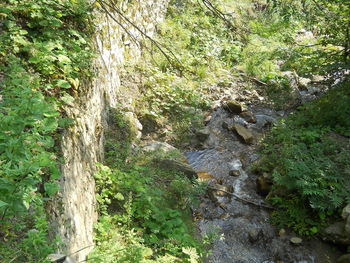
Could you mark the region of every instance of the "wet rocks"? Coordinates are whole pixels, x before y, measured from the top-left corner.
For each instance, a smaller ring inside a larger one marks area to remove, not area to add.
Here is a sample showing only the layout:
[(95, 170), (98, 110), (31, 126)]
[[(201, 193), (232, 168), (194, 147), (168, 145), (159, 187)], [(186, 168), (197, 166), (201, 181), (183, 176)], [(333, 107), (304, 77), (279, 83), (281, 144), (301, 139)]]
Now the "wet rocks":
[(256, 123), (257, 121), (255, 116), (252, 112), (246, 111), (244, 111), (242, 112), (238, 115), (246, 121), (246, 122), (251, 123)]
[(230, 129), (235, 131), (239, 136), (239, 137), (243, 139), (244, 142), (248, 144), (252, 144), (254, 140), (254, 137), (251, 131), (239, 124), (234, 124)]
[(350, 234), (345, 231), (346, 222), (336, 222), (321, 231), (321, 235), (323, 239), (329, 242), (332, 242), (336, 244), (343, 245), (350, 245)]
[(224, 106), (223, 104), (224, 109), (232, 113), (238, 114), (242, 112), (243, 111), (243, 107), (242, 104), (235, 100), (230, 100), (226, 102), (225, 102)]

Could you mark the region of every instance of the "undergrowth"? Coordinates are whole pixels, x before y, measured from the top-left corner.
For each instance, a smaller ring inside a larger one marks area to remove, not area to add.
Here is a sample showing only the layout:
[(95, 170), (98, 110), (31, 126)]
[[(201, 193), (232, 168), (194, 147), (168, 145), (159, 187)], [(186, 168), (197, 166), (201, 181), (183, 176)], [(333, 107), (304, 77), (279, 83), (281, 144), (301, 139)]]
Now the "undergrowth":
[(260, 169), (271, 173), (274, 183), (274, 189), (270, 196), (270, 201), (279, 208), (274, 214), (273, 220), (277, 225), (290, 227), (301, 234), (314, 234), (332, 217), (338, 216), (340, 211), (350, 200), (350, 146), (349, 142), (350, 130), (350, 103), (349, 82), (345, 81), (341, 86), (330, 91), (316, 101), (301, 107), (293, 114), (276, 125), (264, 142), (263, 158), (260, 164)]
[(48, 226), (44, 209), (45, 205), (58, 190), (56, 181), (59, 177), (58, 165), (60, 161), (57, 152), (56, 143), (59, 137), (58, 130), (71, 122), (63, 118), (61, 107), (67, 100), (74, 101), (73, 95), (79, 84), (79, 78), (89, 76), (89, 67), (91, 52), (88, 42), (91, 27), (88, 25), (90, 10), (85, 1), (73, 1), (31, 0), (24, 1), (6, 0), (0, 3), (0, 160), (0, 262), (45, 262), (47, 255), (55, 249), (56, 242), (48, 242)]
[[(96, 248), (90, 256), (88, 261), (95, 262), (198, 262), (205, 254), (203, 243), (195, 237), (195, 232), (190, 213), (189, 206), (195, 204), (198, 196), (202, 191), (202, 187), (189, 179), (181, 172), (165, 170), (158, 165), (158, 160), (165, 158), (165, 153), (140, 153), (133, 156), (129, 153), (133, 138), (126, 139), (121, 146), (116, 139), (119, 135), (113, 132), (107, 139), (107, 166), (100, 164), (99, 169), (95, 176), (100, 217), (96, 229)], [(127, 123), (123, 118), (123, 114), (116, 112), (114, 116), (116, 118), (114, 130), (121, 132), (128, 130)], [(120, 151), (126, 151), (130, 154), (121, 154)], [(111, 146), (115, 143), (115, 148)]]

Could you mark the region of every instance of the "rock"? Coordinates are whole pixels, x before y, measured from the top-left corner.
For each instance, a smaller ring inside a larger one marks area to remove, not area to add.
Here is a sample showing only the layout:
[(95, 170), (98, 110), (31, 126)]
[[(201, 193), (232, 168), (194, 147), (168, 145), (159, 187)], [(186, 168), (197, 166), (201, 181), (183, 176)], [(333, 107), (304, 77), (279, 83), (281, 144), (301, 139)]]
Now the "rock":
[(264, 173), (263, 175), (258, 177), (256, 180), (257, 193), (260, 195), (265, 196), (267, 196), (270, 192), (272, 188), (273, 183), (271, 178), (268, 174)]
[(129, 129), (129, 133), (132, 139), (140, 139), (142, 135), (142, 133), (141, 132), (143, 127), (139, 120), (136, 118), (133, 112), (125, 112), (123, 115), (124, 119), (127, 124)]
[(315, 82), (313, 83), (317, 82), (321, 82), (325, 80), (325, 77), (320, 75), (313, 75), (311, 78), (312, 82)]
[(76, 261), (72, 258), (63, 254), (51, 254), (49, 255), (48, 255), (47, 259), (52, 262), (57, 263), (76, 263)]
[(199, 172), (197, 172), (198, 179), (204, 180), (208, 180), (215, 179), (215, 177), (207, 172), (201, 171)]
[(199, 142), (202, 143), (206, 141), (210, 135), (210, 132), (208, 128), (203, 128), (205, 129), (202, 129), (196, 132), (196, 136)]
[(345, 222), (336, 222), (326, 228), (321, 230), (320, 233), (321, 237), (326, 241), (341, 245), (346, 245), (344, 246), (350, 245), (350, 236), (349, 234), (345, 232)]
[(63, 254), (49, 254), (47, 259), (52, 262), (59, 263), (63, 263), (65, 260), (67, 256)]
[(350, 216), (348, 216), (348, 217), (345, 224), (345, 229), (346, 233), (350, 235)]
[(301, 244), (303, 240), (301, 238), (297, 237), (292, 237), (290, 240), (291, 243), (295, 245), (300, 245)]
[(240, 113), (240, 117), (242, 118), (246, 121), (250, 123), (256, 123), (257, 121), (255, 116), (252, 112), (246, 111), (244, 111)]
[(213, 193), (217, 196), (232, 196), (229, 194), (233, 192), (233, 187), (231, 186), (226, 186), (218, 184), (215, 184), (208, 188), (210, 189), (209, 191)]
[(302, 89), (306, 89), (311, 82), (311, 79), (307, 78), (299, 77), (298, 80), (298, 87)]
[(286, 230), (282, 228), (283, 229), (280, 229), (278, 234), (279, 234), (280, 237), (284, 236), (286, 234)]
[(210, 116), (209, 114), (204, 120), (204, 124), (207, 125), (210, 121), (212, 118), (211, 114)]
[(141, 149), (145, 152), (155, 152), (155, 151), (159, 152), (168, 153), (178, 151), (178, 149), (167, 143), (166, 142), (152, 141), (153, 142), (149, 142)]
[(142, 123), (143, 128), (142, 130), (144, 134), (148, 134), (154, 132), (155, 132), (160, 129), (161, 125), (159, 123), (157, 119), (158, 119), (157, 117), (151, 114), (144, 114), (140, 119), (141, 125)]
[(343, 208), (342, 213), (341, 215), (343, 219), (347, 219), (350, 215), (350, 204), (349, 204)]
[(250, 144), (252, 144), (254, 139), (254, 137), (252, 133), (246, 128), (241, 125), (237, 124), (234, 124), (231, 129), (237, 132), (238, 135), (243, 139), (245, 143)]
[(225, 101), (224, 108), (225, 109), (230, 112), (233, 113), (238, 114), (242, 112), (243, 110), (242, 104), (235, 100), (230, 100), (226, 102)]
[(197, 178), (197, 174), (193, 168), (191, 166), (184, 162), (178, 160), (172, 159), (166, 159), (162, 160), (159, 160), (158, 162), (160, 166), (164, 169), (169, 170), (175, 170), (181, 172), (183, 172), (188, 178), (192, 180)]
[(241, 173), (239, 169), (233, 169), (235, 170), (230, 170), (229, 173), (230, 176), (232, 176), (236, 177), (241, 175)]
[(337, 259), (336, 263), (350, 263), (350, 254), (347, 254), (343, 255)]

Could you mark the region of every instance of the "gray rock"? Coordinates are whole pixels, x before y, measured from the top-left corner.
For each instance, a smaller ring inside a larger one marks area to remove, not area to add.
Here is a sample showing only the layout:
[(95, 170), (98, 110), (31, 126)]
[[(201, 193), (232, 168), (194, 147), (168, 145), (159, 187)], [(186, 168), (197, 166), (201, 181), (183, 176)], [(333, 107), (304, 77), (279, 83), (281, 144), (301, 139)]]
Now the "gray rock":
[(350, 254), (347, 254), (343, 255), (337, 259), (336, 263), (350, 263)]
[(313, 75), (311, 78), (312, 82), (321, 82), (325, 80), (325, 77), (320, 75)]
[(63, 263), (65, 260), (67, 256), (63, 254), (49, 254), (47, 259), (51, 261), (52, 262), (59, 263)]
[(152, 152), (156, 151), (159, 152), (168, 153), (178, 151), (178, 149), (169, 144), (165, 142), (154, 141), (146, 144), (142, 149), (145, 152)]
[(139, 120), (136, 117), (133, 112), (126, 112), (122, 115), (124, 115), (125, 122), (126, 121), (129, 128), (130, 136), (134, 139), (140, 139), (142, 135), (142, 133), (141, 132), (143, 127)]
[(254, 137), (251, 131), (250, 131), (246, 128), (238, 124), (234, 124), (231, 129), (237, 132), (238, 135), (243, 139), (245, 143), (250, 144), (252, 144), (254, 140)]
[(52, 262), (55, 263), (76, 263), (76, 259), (75, 261), (72, 257), (64, 255), (65, 254), (51, 254), (49, 255), (48, 255), (47, 259)]
[(350, 245), (350, 236), (349, 234), (345, 232), (345, 222), (337, 222), (329, 226), (325, 229), (323, 229), (320, 233), (323, 239), (329, 242), (332, 242), (336, 244), (343, 245)]
[(257, 121), (255, 116), (252, 112), (246, 111), (240, 113), (240, 117), (242, 118), (249, 123), (256, 123)]
[(343, 208), (342, 213), (341, 215), (343, 219), (347, 219), (350, 215), (350, 204), (349, 204)]
[(192, 180), (197, 178), (197, 174), (193, 168), (191, 166), (184, 162), (178, 160), (172, 159), (166, 159), (162, 160), (159, 160), (158, 162), (160, 166), (164, 169), (169, 170), (175, 170), (181, 172), (183, 172), (188, 178)]
[(209, 123), (212, 118), (212, 117), (213, 116), (209, 115), (204, 119), (204, 123), (205, 125), (209, 124)]
[(348, 235), (350, 235), (350, 216), (348, 216), (348, 217), (345, 224), (345, 230)]
[(201, 143), (206, 141), (210, 135), (210, 132), (208, 128), (203, 128), (205, 129), (202, 129), (196, 132), (196, 136), (199, 142), (201, 142)]
[(311, 79), (307, 78), (299, 77), (298, 80), (298, 87), (302, 89), (306, 89), (311, 82)]

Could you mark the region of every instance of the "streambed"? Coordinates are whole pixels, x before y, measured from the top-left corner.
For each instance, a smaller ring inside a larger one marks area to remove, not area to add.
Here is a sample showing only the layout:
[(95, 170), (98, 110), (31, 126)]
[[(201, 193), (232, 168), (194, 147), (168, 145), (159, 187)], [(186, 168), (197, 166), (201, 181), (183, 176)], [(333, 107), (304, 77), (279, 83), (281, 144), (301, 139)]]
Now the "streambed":
[(278, 112), (266, 108), (252, 107), (248, 110), (253, 113), (256, 119), (256, 123), (248, 123), (238, 115), (229, 112), (222, 107), (218, 107), (211, 114), (210, 120), (207, 124), (208, 137), (199, 149), (186, 153), (187, 161), (204, 180), (208, 180), (209, 186), (209, 192), (202, 198), (200, 206), (194, 210), (197, 225), (202, 236), (214, 233), (218, 236), (211, 247), (212, 253), (205, 261), (209, 263), (334, 263), (340, 254), (329, 245), (315, 238), (308, 239), (304, 238), (300, 239), (293, 233), (283, 230), (279, 230), (270, 224), (270, 214), (272, 210), (263, 197), (257, 194), (256, 185), (257, 176), (249, 171), (251, 164), (259, 158), (256, 142), (249, 145), (242, 141), (239, 135), (226, 128), (237, 123), (249, 129), (254, 135), (254, 141), (261, 139), (263, 135), (278, 118), (283, 117), (286, 113), (282, 111)]

